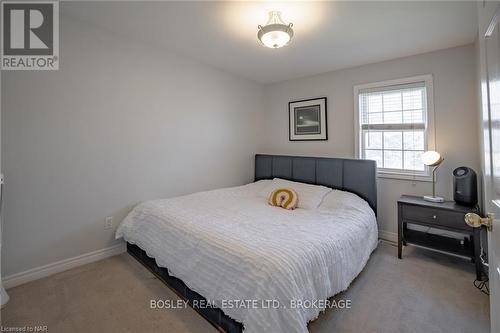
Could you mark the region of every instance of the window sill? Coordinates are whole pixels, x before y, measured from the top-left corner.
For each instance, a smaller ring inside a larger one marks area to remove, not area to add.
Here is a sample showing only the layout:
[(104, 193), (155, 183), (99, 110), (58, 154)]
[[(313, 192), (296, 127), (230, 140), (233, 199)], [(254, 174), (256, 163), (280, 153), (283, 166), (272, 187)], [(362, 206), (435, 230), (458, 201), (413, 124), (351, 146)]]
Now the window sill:
[(381, 171), (377, 171), (377, 177), (380, 178), (396, 179), (401, 180), (415, 181), (426, 182), (432, 182), (432, 176), (430, 175), (419, 175), (409, 174)]

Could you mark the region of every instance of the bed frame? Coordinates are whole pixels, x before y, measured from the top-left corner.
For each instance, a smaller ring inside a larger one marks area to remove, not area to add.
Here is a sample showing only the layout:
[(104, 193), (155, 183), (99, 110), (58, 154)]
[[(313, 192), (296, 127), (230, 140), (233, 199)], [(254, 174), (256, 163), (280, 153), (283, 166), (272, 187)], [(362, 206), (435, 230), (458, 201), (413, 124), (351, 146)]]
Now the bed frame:
[[(312, 184), (322, 185), (332, 188), (353, 192), (367, 201), (372, 209), (377, 213), (376, 165), (374, 161), (349, 159), (308, 157), (256, 154), (255, 159), (255, 181), (265, 179), (280, 178)], [(228, 316), (219, 308), (202, 307), (194, 308), (193, 301), (206, 302), (204, 297), (187, 287), (183, 281), (170, 275), (167, 268), (157, 266), (154, 258), (148, 256), (145, 251), (136, 245), (127, 243), (127, 252), (147, 268), (182, 298), (187, 301), (193, 309), (199, 313), (220, 331), (230, 333), (239, 333), (243, 331), (243, 325)]]
[(257, 154), (255, 157), (255, 181), (265, 179), (280, 178), (299, 182), (325, 186), (332, 188), (351, 192), (356, 194), (367, 201), (376, 214), (377, 208), (376, 162), (371, 160), (348, 159), (334, 158), (308, 157)]
[(176, 293), (179, 297), (188, 302), (190, 306), (221, 332), (234, 333), (241, 333), (243, 330), (243, 325), (229, 317), (219, 308), (202, 307), (194, 308), (193, 305), (193, 301), (197, 300), (199, 305), (207, 301), (204, 297), (187, 287), (183, 281), (173, 276), (169, 275), (168, 269), (157, 265), (155, 259), (147, 255), (146, 252), (136, 245), (135, 244), (127, 243), (127, 252), (152, 272), (156, 276)]

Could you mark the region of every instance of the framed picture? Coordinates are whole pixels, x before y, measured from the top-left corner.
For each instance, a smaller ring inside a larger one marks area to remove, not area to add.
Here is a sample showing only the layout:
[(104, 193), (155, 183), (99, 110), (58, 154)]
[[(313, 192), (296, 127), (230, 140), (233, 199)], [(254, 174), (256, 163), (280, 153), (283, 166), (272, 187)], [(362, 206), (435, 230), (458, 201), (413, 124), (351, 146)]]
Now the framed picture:
[(327, 140), (327, 98), (325, 97), (298, 101), (289, 102), (289, 141), (310, 141)]

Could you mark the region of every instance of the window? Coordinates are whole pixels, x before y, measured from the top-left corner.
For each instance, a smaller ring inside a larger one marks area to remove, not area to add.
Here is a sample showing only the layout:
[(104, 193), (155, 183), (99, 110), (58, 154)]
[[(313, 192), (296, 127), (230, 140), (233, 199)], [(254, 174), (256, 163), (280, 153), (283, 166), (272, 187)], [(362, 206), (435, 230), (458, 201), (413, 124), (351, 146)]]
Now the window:
[(379, 176), (396, 178), (428, 180), (429, 176), (429, 169), (421, 162), (421, 155), (427, 150), (434, 149), (433, 122), (432, 89), (432, 75), (416, 77), (357, 86), (354, 88), (357, 111), (357, 154), (359, 158), (376, 160)]

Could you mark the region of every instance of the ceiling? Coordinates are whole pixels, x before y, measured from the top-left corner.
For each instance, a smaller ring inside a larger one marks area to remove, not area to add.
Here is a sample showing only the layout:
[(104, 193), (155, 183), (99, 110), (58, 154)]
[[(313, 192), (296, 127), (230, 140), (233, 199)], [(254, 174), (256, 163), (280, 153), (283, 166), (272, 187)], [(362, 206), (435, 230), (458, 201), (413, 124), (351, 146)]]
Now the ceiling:
[[(269, 83), (422, 53), (472, 43), (477, 33), (476, 6), (475, 1), (439, 2), (435, 1), (361, 2), (206, 2), (61, 2), (61, 13), (129, 37), (136, 39), (261, 83)], [(280, 10), (284, 21), (294, 23), (294, 36), (290, 45), (280, 49), (269, 49), (260, 45), (256, 37), (258, 25), (267, 22), (267, 13), (272, 10)]]

